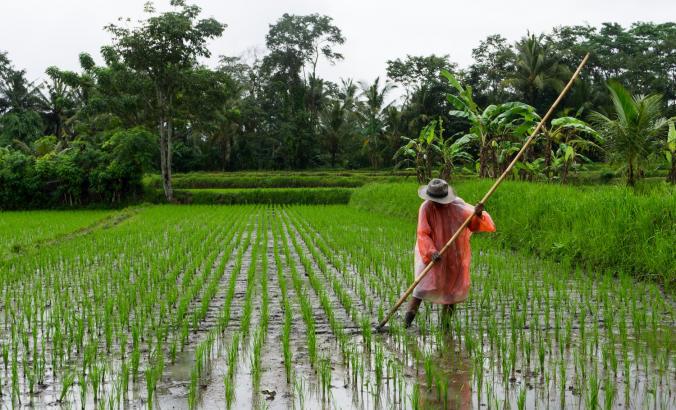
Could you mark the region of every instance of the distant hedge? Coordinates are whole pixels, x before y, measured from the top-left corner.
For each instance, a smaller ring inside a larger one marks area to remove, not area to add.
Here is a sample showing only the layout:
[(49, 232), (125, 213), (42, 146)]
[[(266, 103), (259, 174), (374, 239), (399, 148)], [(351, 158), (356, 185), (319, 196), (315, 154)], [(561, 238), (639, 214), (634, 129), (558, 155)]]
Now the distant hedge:
[[(526, 183), (507, 181), (496, 192), (486, 206), (496, 223), (498, 231), (488, 241), (496, 240), (505, 247), (524, 250), (560, 260), (566, 259), (593, 272), (625, 273), (663, 283), (672, 290), (676, 287), (676, 263), (674, 258), (676, 242), (676, 190), (665, 185), (638, 195), (630, 188), (615, 186), (572, 187), (552, 184)], [(349, 204), (361, 209), (400, 217), (414, 222), (421, 202), (416, 193), (417, 185), (409, 183), (401, 184), (371, 184), (355, 190)], [(466, 180), (452, 184), (459, 196), (471, 203), (479, 200), (493, 182), (492, 180)]]
[[(178, 189), (174, 191), (174, 197), (176, 202), (184, 204), (218, 204), (222, 205), (241, 204), (347, 204), (349, 200), (353, 190), (346, 188), (316, 188), (312, 189), (302, 188), (281, 188), (267, 189)], [(147, 202), (162, 203), (166, 202), (163, 191), (157, 190), (148, 190), (146, 197)]]

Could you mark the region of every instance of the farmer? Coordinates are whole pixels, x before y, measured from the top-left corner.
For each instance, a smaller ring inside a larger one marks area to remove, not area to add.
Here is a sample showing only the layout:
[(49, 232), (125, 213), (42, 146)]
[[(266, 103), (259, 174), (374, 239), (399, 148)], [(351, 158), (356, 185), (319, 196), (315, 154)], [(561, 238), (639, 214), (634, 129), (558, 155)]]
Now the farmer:
[[(462, 302), (467, 298), (470, 285), (469, 269), (471, 256), (470, 243), (471, 232), (495, 232), (495, 226), (489, 214), (483, 211), (483, 203), (474, 208), (455, 195), (451, 187), (443, 179), (432, 179), (428, 185), (421, 186), (418, 191), (418, 195), (425, 200), (420, 207), (419, 212), (415, 253), (415, 271), (417, 277), (430, 261), (436, 261), (431, 270), (422, 280), (415, 289), (405, 317), (405, 326), (409, 327), (414, 319), (422, 300), (443, 305), (443, 317), (446, 324), (455, 309), (455, 304)], [(438, 253), (466, 219), (472, 214), (474, 215), (469, 225), (442, 256)]]

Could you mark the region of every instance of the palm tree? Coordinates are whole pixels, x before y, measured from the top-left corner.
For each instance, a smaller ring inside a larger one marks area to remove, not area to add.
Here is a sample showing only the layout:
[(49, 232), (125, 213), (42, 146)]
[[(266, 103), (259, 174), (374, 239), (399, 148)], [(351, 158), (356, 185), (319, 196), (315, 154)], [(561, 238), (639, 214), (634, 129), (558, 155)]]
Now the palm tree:
[(17, 71), (9, 69), (0, 80), (0, 125), (0, 145), (10, 144), (14, 139), (30, 143), (41, 135), (43, 130), (42, 120), (38, 112), (39, 106), (38, 94), (39, 86), (25, 79), (25, 71), (21, 70)]
[(563, 88), (565, 80), (569, 75), (569, 69), (560, 63), (554, 52), (552, 52), (547, 44), (543, 43), (543, 35), (537, 36), (531, 34), (521, 39), (516, 45), (517, 58), (515, 63), (516, 69), (512, 76), (505, 82), (521, 92), (526, 103), (533, 106), (538, 106), (538, 98), (541, 93), (547, 90), (559, 91)]
[(332, 167), (336, 166), (340, 152), (346, 148), (345, 145), (355, 134), (354, 126), (355, 120), (355, 109), (357, 102), (357, 87), (351, 79), (345, 80), (343, 79), (334, 99), (326, 99), (319, 117), (319, 125), (322, 137), (330, 156), (330, 162)]
[(407, 130), (411, 130), (407, 126), (404, 114), (397, 106), (391, 105), (385, 109), (384, 118), (386, 126), (385, 135), (385, 153), (384, 158), (391, 158), (399, 148), (402, 136), (408, 133)]
[(332, 100), (320, 114), (320, 128), (328, 150), (331, 157), (330, 161), (331, 167), (335, 167), (341, 144), (346, 126), (346, 115), (344, 103), (340, 100)]
[(385, 115), (385, 111), (392, 103), (385, 104), (386, 95), (395, 87), (392, 83), (386, 82), (381, 88), (379, 76), (377, 77), (372, 84), (361, 83), (363, 101), (361, 114), (363, 123), (364, 146), (366, 150), (372, 167), (378, 168), (382, 161), (382, 153), (384, 136), (386, 128)]
[(634, 186), (640, 173), (641, 166), (649, 156), (657, 151), (658, 138), (667, 126), (668, 120), (662, 116), (663, 111), (662, 96), (657, 94), (646, 96), (633, 96), (620, 84), (616, 82), (609, 82), (608, 87), (615, 112), (612, 118), (598, 112), (591, 113), (591, 119), (605, 140), (608, 151), (617, 159), (626, 163), (627, 185)]
[(61, 77), (58, 70), (54, 66), (47, 69), (51, 82), (44, 81), (43, 86), (46, 92), (39, 90), (37, 97), (40, 107), (45, 114), (47, 121), (47, 133), (51, 133), (57, 137), (57, 140), (61, 141), (66, 133), (66, 126), (75, 113), (76, 99), (74, 92), (72, 90)]
[(0, 98), (3, 102), (6, 113), (16, 113), (36, 109), (39, 105), (39, 85), (35, 86), (35, 82), (28, 81), (25, 77), (26, 73), (25, 70), (16, 71), (12, 70), (0, 82)]

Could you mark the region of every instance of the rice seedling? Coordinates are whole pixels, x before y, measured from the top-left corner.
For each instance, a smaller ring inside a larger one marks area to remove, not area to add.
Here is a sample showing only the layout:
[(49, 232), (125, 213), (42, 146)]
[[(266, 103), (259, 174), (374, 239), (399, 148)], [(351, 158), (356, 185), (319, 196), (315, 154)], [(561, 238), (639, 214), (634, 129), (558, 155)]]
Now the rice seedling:
[(292, 318), (291, 307), (288, 301), (285, 301), (285, 308), (284, 321), (282, 331), (282, 341), (284, 360), (285, 371), (287, 383), (291, 383), (292, 363), (292, 355), (290, 341)]
[(614, 381), (607, 377), (604, 383), (604, 398), (603, 403), (604, 409), (608, 410), (613, 408), (613, 402), (615, 401), (616, 389)]
[(415, 410), (417, 410), (421, 408), (421, 396), (419, 384), (415, 383), (413, 387), (412, 391), (410, 395), (410, 400), (411, 408)]
[(525, 387), (522, 387), (519, 391), (517, 399), (517, 409), (522, 410), (524, 410), (526, 406), (526, 391)]
[(298, 400), (299, 406), (301, 408), (305, 408), (305, 398), (306, 388), (304, 380), (302, 377), (300, 377), (295, 379), (294, 388), (294, 395), (297, 400)]
[(585, 402), (586, 408), (593, 410), (597, 409), (599, 406), (599, 389), (600, 387), (596, 373), (592, 372), (590, 375), (586, 388), (585, 398)]
[(330, 393), (332, 377), (332, 369), (331, 362), (330, 358), (322, 358), (319, 362), (318, 370), (321, 386), (321, 392), (323, 398), (328, 398)]

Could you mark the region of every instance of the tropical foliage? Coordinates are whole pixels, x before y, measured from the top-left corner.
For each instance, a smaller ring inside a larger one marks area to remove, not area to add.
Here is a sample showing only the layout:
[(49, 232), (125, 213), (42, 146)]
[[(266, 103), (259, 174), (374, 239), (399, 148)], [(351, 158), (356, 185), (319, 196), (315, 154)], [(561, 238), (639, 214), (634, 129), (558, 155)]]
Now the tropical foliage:
[(642, 172), (642, 167), (653, 153), (657, 152), (661, 134), (666, 130), (668, 122), (663, 113), (661, 95), (655, 94), (647, 96), (632, 96), (620, 83), (612, 82), (608, 86), (614, 106), (614, 115), (610, 117), (598, 112), (592, 113), (592, 119), (604, 137), (609, 150), (615, 160), (623, 162), (626, 167), (627, 185), (634, 185)]

